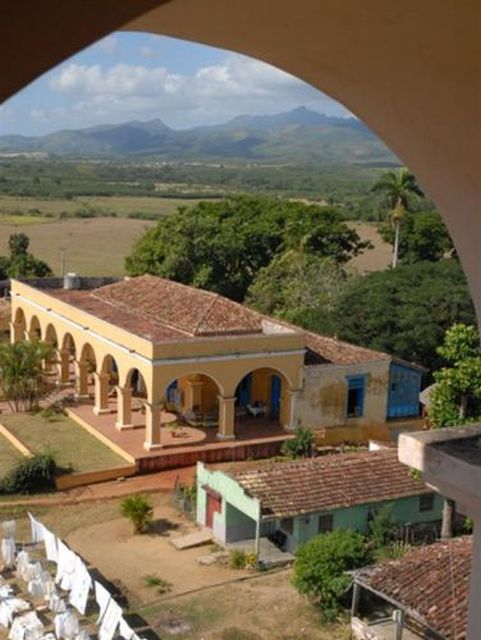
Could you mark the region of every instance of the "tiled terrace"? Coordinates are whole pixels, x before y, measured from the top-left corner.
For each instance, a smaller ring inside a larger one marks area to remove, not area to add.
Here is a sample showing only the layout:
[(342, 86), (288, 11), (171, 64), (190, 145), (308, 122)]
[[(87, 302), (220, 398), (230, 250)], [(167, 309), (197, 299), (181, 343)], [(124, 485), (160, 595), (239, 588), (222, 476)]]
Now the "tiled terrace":
[(122, 430), (116, 429), (116, 398), (109, 399), (111, 413), (100, 415), (94, 415), (92, 400), (70, 405), (68, 409), (69, 415), (80, 423), (87, 423), (92, 433), (97, 433), (103, 441), (108, 440), (115, 449), (121, 449), (135, 460), (141, 471), (190, 465), (199, 460), (210, 462), (241, 460), (251, 458), (267, 457), (278, 454), (282, 443), (293, 436), (287, 433), (276, 423), (268, 419), (248, 417), (238, 418), (235, 440), (221, 441), (217, 439), (218, 428), (214, 427), (191, 427), (180, 421), (178, 429), (173, 429), (170, 425), (175, 415), (162, 411), (161, 420), (163, 425), (161, 439), (162, 448), (148, 451), (144, 448), (145, 430), (145, 419), (139, 407), (132, 411), (133, 428)]

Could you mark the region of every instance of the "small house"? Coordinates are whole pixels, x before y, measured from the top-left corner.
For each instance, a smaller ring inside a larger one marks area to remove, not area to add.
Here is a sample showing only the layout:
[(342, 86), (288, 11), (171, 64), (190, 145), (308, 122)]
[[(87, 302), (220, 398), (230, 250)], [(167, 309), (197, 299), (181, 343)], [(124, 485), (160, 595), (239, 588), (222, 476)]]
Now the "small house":
[(199, 524), (212, 529), (215, 539), (224, 544), (251, 540), (258, 550), (260, 538), (268, 538), (286, 551), (293, 552), (301, 545), (318, 534), (340, 528), (353, 529), (366, 534), (369, 529), (369, 523), (376, 511), (385, 505), (390, 505), (392, 518), (398, 525), (410, 528), (428, 527), (432, 530), (439, 522), (442, 512), (442, 499), (421, 481), (412, 477), (407, 467), (398, 462), (396, 449), (382, 449), (377, 451), (339, 454), (285, 462), (267, 463), (253, 467), (235, 467), (230, 471), (211, 469), (199, 462), (197, 468), (197, 519)]

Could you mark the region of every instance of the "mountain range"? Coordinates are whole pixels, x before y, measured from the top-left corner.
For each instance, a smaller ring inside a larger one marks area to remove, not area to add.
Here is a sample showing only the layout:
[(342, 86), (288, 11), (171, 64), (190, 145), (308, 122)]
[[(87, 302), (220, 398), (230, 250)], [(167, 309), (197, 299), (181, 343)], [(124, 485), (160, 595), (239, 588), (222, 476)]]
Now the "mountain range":
[(180, 130), (170, 128), (160, 118), (145, 122), (135, 120), (121, 124), (96, 126), (82, 129), (63, 130), (41, 136), (0, 135), (0, 153), (43, 152), (57, 155), (119, 157), (154, 156), (167, 161), (214, 161), (239, 160), (253, 162), (324, 164), (350, 163), (374, 165), (397, 164), (397, 159), (376, 135), (357, 119), (327, 116), (300, 106), (293, 110), (273, 115), (240, 115), (223, 124), (203, 126)]

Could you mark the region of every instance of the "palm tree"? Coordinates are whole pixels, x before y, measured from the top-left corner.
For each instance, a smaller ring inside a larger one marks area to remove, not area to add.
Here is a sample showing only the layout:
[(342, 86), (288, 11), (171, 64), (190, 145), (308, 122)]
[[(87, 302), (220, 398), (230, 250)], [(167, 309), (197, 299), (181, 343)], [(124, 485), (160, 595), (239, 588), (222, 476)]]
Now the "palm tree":
[(391, 209), (391, 219), (394, 229), (394, 242), (392, 262), (392, 267), (396, 268), (398, 261), (399, 248), (400, 228), (406, 212), (408, 211), (413, 197), (418, 196), (422, 197), (424, 195), (417, 183), (415, 177), (407, 168), (403, 167), (396, 171), (392, 170), (384, 172), (380, 178), (373, 187), (373, 191), (381, 193)]
[(42, 341), (24, 341), (13, 344), (5, 344), (0, 347), (0, 389), (13, 411), (29, 411), (35, 409), (41, 396), (46, 392), (44, 381), (42, 366), (43, 361), (52, 357), (52, 346)]

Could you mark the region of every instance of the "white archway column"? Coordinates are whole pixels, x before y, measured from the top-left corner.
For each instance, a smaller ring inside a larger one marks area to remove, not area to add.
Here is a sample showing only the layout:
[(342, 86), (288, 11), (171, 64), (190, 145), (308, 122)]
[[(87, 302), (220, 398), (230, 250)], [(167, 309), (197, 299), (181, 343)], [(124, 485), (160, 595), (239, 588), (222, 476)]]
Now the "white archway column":
[(185, 398), (184, 405), (188, 410), (192, 410), (195, 406), (202, 407), (202, 396), (203, 380), (192, 380), (188, 379), (186, 382), (185, 391)]
[(9, 322), (10, 330), (10, 342), (14, 344), (22, 341), (24, 336), (24, 327), (22, 323), (16, 322)]
[(160, 403), (153, 403), (145, 402), (145, 435), (144, 448), (147, 450), (153, 450), (162, 448), (161, 437), (161, 407)]
[(299, 397), (301, 393), (302, 389), (287, 389), (287, 396), (289, 400), (288, 423), (282, 426), (289, 431), (293, 431), (298, 427), (297, 412), (297, 408)]
[(94, 377), (95, 395), (94, 409), (93, 410), (96, 415), (102, 415), (110, 412), (108, 398), (108, 384), (110, 377), (109, 373), (101, 372), (94, 372), (93, 377)]
[(85, 399), (89, 398), (88, 387), (88, 366), (86, 361), (82, 361), (74, 360), (75, 378), (75, 396), (78, 400)]
[(69, 372), (70, 352), (64, 349), (58, 350), (58, 360), (57, 364), (58, 378), (58, 385), (68, 385), (69, 381)]
[(117, 406), (117, 415), (116, 426), (119, 430), (133, 428), (132, 419), (131, 403), (132, 397), (132, 390), (129, 384), (124, 386), (116, 386)]
[(217, 438), (221, 440), (231, 440), (235, 439), (235, 404), (236, 396), (226, 397), (218, 395), (219, 405), (219, 426)]

